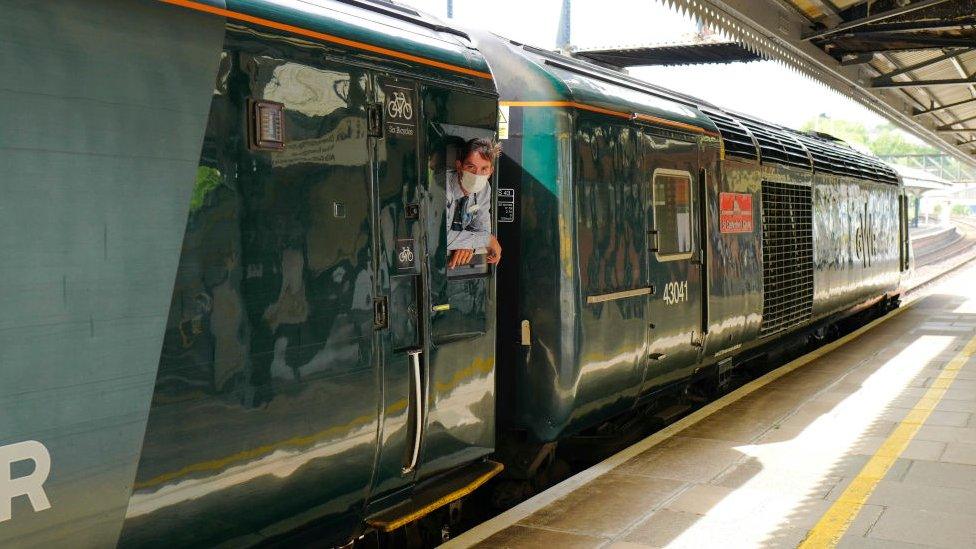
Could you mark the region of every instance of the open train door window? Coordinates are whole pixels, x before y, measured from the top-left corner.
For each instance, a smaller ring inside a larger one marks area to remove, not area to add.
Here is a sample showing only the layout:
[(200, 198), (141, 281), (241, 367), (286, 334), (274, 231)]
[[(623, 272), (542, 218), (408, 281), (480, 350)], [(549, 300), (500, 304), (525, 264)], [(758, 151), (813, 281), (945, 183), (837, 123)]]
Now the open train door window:
[(641, 192), (647, 236), (646, 257), (648, 282), (655, 290), (648, 298), (648, 322), (644, 381), (641, 392), (645, 393), (689, 374), (697, 364), (704, 341), (702, 326), (702, 265), (699, 217), (701, 213), (699, 185), (701, 184), (697, 143), (691, 139), (686, 140), (646, 127), (641, 134), (642, 187)]

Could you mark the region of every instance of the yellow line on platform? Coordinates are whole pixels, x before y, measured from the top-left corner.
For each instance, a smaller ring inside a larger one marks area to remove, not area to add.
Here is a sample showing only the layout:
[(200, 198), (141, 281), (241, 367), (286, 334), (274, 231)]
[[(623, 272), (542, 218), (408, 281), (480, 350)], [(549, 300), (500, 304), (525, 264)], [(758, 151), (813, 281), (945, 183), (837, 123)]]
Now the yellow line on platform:
[(837, 500), (820, 519), (801, 544), (799, 548), (830, 548), (836, 546), (869, 498), (875, 488), (907, 447), (934, 409), (939, 403), (963, 366), (976, 352), (976, 335), (948, 363), (929, 388), (848, 486)]
[(603, 461), (585, 470), (483, 523), (442, 545), (440, 549), (454, 549), (472, 546), (513, 525), (540, 509), (562, 498), (634, 457), (665, 441), (737, 401), (795, 370), (820, 358), (856, 339), (883, 323), (896, 317), (925, 300), (927, 296), (902, 306), (888, 314), (871, 322), (844, 336), (788, 363), (712, 402), (633, 445), (607, 458)]

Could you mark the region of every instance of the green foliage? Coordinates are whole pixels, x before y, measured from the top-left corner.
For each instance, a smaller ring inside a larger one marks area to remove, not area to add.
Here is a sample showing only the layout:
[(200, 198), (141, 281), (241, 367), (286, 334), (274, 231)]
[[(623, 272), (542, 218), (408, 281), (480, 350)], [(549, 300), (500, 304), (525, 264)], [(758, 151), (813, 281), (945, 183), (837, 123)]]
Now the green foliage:
[(872, 151), (877, 155), (929, 154), (939, 154), (936, 149), (927, 145), (914, 143), (907, 140), (904, 133), (890, 124), (883, 124), (875, 128), (876, 133), (869, 146)]
[(195, 186), (191, 197), (190, 212), (195, 212), (204, 204), (206, 196), (220, 185), (220, 173), (217, 169), (204, 166), (198, 166)]
[(956, 204), (952, 206), (951, 211), (952, 215), (959, 216), (968, 216), (970, 213), (970, 209), (967, 205), (961, 204)]
[(801, 130), (823, 132), (843, 140), (852, 145), (859, 145), (876, 155), (937, 154), (937, 150), (927, 145), (915, 143), (907, 139), (905, 133), (887, 122), (869, 129), (860, 123), (831, 118), (822, 114), (808, 121), (801, 126)]
[(842, 140), (853, 145), (862, 145), (869, 148), (869, 134), (865, 126), (860, 123), (837, 119), (833, 119), (823, 114), (808, 121), (801, 126), (801, 131), (813, 131), (825, 133)]

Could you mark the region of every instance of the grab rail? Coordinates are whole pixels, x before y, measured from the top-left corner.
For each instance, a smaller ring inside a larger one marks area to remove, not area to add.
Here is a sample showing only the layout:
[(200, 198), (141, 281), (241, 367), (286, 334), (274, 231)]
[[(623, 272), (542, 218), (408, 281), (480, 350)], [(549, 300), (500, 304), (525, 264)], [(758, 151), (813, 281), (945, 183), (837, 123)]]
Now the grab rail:
[(420, 356), (423, 350), (415, 349), (407, 352), (411, 360), (412, 380), (412, 384), (414, 388), (414, 437), (413, 446), (409, 463), (402, 470), (403, 474), (408, 474), (414, 471), (417, 465), (423, 432), (423, 420), (425, 413), (426, 400), (422, 377)]

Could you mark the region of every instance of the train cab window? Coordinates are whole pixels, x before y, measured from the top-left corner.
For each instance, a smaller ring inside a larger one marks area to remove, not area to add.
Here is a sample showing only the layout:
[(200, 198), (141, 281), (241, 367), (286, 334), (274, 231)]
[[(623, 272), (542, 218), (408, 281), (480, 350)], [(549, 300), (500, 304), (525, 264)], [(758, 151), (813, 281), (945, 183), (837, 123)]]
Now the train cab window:
[(671, 259), (688, 256), (692, 253), (692, 178), (688, 172), (673, 170), (659, 169), (654, 171), (653, 182), (654, 225), (657, 232), (657, 252), (659, 256), (667, 256)]

